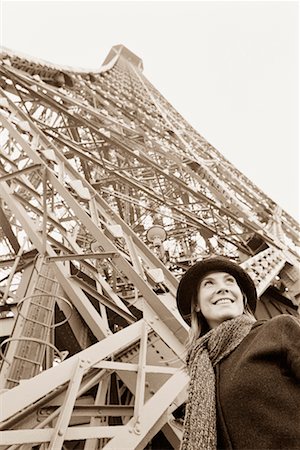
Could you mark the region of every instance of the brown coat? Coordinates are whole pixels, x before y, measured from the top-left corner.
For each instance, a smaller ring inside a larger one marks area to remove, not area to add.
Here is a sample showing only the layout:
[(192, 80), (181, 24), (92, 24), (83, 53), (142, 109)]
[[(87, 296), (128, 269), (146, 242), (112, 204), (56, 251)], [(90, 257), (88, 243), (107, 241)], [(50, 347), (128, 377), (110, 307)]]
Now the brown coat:
[(218, 449), (253, 450), (265, 449), (270, 450), (300, 450), (300, 325), (294, 317), (287, 315), (281, 315), (269, 320), (256, 322), (250, 332), (233, 352), (216, 366), (217, 424)]

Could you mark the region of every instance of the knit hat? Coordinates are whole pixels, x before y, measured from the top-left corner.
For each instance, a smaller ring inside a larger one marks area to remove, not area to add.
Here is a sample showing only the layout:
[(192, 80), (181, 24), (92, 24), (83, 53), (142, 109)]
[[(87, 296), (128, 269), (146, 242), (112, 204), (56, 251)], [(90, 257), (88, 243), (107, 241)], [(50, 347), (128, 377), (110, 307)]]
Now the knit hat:
[(213, 272), (223, 272), (231, 274), (236, 280), (240, 288), (245, 295), (249, 306), (252, 312), (254, 313), (256, 308), (257, 296), (256, 288), (254, 282), (244, 269), (236, 263), (225, 257), (219, 256), (214, 257), (210, 257), (196, 263), (189, 269), (186, 272), (180, 280), (176, 297), (178, 310), (186, 322), (189, 323), (191, 312), (191, 305), (192, 299), (195, 294), (201, 280), (206, 274)]

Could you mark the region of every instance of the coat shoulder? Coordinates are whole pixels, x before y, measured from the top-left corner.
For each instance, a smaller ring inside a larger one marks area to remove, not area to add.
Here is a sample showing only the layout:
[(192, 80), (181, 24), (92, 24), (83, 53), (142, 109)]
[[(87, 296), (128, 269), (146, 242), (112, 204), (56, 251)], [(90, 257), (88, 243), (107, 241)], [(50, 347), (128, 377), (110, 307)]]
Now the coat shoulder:
[(293, 328), (298, 329), (300, 326), (300, 316), (294, 316), (287, 314), (281, 314), (267, 320), (259, 320), (255, 322), (252, 328), (252, 330), (256, 329), (256, 328), (260, 331), (276, 329), (277, 330), (283, 330), (286, 328)]

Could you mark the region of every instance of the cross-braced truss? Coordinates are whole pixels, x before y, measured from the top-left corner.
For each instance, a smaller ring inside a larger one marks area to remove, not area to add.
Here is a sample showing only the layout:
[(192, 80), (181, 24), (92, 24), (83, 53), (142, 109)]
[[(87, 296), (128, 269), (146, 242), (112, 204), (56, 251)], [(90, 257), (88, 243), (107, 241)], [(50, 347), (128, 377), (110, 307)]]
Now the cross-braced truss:
[(175, 297), (179, 276), (195, 261), (211, 254), (227, 255), (242, 265), (254, 278), (262, 301), (257, 311), (271, 316), (277, 313), (297, 314), (299, 251), (299, 224), (278, 206), (233, 166), (180, 116), (142, 74), (142, 61), (122, 45), (112, 49), (99, 72), (83, 72), (21, 57), (5, 49), (2, 54), (0, 68), (0, 133), (1, 137), (0, 180), (1, 257), (0, 262), (1, 321), (4, 325), (1, 347), (1, 443), (5, 449), (27, 448), (108, 449), (178, 448), (181, 435), (181, 423), (188, 379), (185, 369), (185, 343), (188, 328), (177, 311)]

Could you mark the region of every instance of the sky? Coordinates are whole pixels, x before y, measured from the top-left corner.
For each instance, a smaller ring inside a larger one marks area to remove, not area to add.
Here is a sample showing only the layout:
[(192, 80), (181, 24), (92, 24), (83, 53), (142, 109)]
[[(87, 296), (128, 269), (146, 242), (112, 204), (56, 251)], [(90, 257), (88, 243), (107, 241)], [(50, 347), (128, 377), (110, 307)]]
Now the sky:
[(143, 60), (145, 76), (177, 110), (199, 133), (275, 202), (296, 219), (300, 220), (299, 106), (299, 3), (295, 1), (90, 1), (26, 1), (0, 0), (1, 10), (0, 44), (14, 51), (59, 65), (96, 70), (100, 68), (112, 46), (122, 43)]

